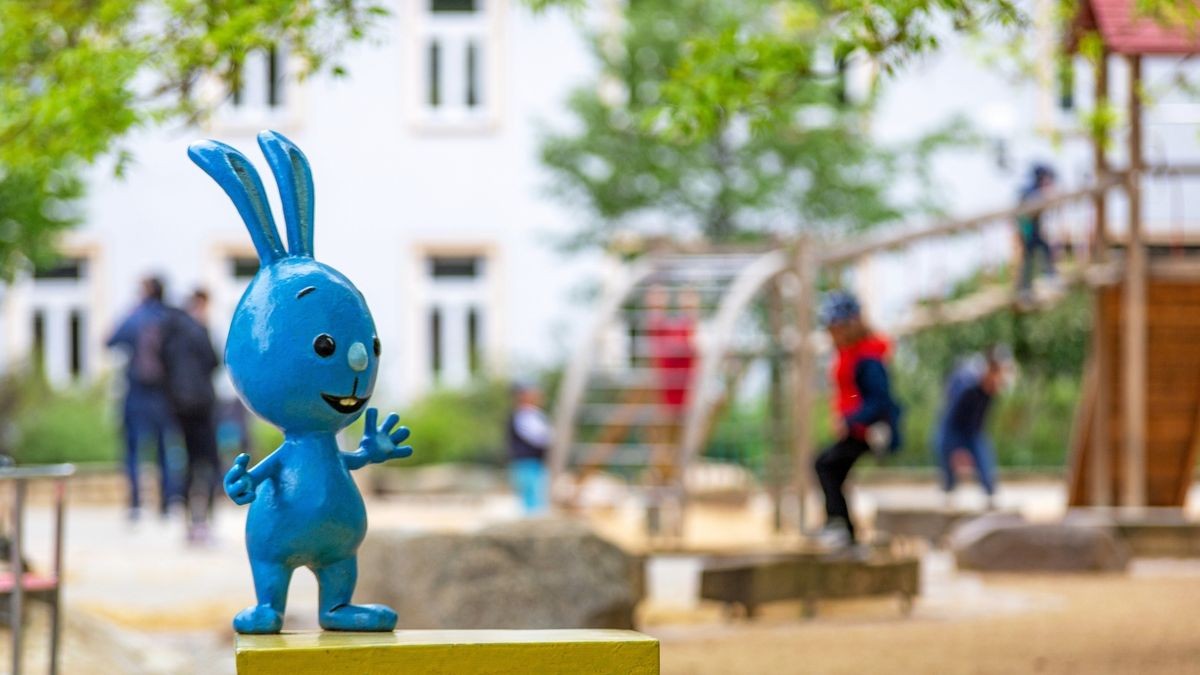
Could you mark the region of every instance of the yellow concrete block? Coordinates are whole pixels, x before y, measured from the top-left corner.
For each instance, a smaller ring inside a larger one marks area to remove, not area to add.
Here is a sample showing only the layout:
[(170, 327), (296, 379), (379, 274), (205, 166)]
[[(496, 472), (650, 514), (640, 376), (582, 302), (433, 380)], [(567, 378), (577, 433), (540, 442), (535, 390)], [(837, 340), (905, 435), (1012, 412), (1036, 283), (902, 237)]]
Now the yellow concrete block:
[(385, 633), (287, 632), (277, 635), (238, 635), (235, 642), (238, 675), (322, 675), (392, 673), (475, 675), (557, 674), (566, 675), (657, 675), (659, 671), (659, 644), (656, 639), (633, 631), (574, 629), (566, 630), (412, 630)]

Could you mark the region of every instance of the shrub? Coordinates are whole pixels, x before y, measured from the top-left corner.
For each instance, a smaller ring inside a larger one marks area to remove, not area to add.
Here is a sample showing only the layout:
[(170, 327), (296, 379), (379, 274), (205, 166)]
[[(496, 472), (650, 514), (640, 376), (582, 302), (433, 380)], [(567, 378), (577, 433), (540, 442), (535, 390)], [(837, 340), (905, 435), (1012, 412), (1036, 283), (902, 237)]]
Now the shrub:
[[(402, 416), (402, 423), (414, 430), (411, 440), (415, 453), (399, 465), (425, 464), (451, 462), (466, 462), (499, 465), (505, 462), (505, 426), (510, 405), (508, 386), (498, 381), (481, 381), (460, 389), (442, 389), (434, 391), (412, 404)], [(353, 435), (356, 440), (361, 431), (361, 422)]]
[(23, 381), (21, 399), (11, 420), (12, 444), (10, 453), (19, 464), (113, 462), (119, 457), (122, 444), (116, 410), (103, 383), (53, 390), (36, 378), (28, 378)]

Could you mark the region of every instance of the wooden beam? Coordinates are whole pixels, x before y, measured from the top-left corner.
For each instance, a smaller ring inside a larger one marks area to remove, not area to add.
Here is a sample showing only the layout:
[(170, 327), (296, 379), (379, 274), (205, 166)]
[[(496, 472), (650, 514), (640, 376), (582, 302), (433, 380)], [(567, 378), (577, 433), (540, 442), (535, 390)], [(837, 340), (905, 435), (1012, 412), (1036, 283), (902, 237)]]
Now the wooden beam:
[(1146, 505), (1146, 411), (1147, 335), (1147, 252), (1143, 241), (1140, 184), (1142, 160), (1142, 85), (1140, 56), (1131, 55), (1127, 57), (1130, 83), (1128, 105), (1129, 131), (1128, 147), (1129, 161), (1126, 190), (1129, 211), (1128, 220), (1129, 233), (1122, 319), (1124, 331), (1123, 335), (1125, 427), (1124, 479), (1122, 487), (1122, 505), (1129, 507), (1142, 507)]
[[(1098, 192), (1093, 195), (1094, 223), (1092, 250), (1092, 262), (1104, 263), (1107, 253), (1107, 227), (1106, 192)], [(1094, 70), (1094, 107), (1097, 112), (1109, 104), (1108, 87), (1108, 53), (1103, 49)], [(1106, 152), (1107, 137), (1094, 136), (1092, 140), (1094, 160), (1094, 173), (1097, 181), (1108, 175), (1109, 169)]]
[(1110, 424), (1111, 404), (1109, 386), (1111, 376), (1109, 351), (1114, 348), (1108, 337), (1102, 290), (1098, 289), (1092, 292), (1093, 317), (1091, 385), (1091, 411), (1090, 446), (1088, 470), (1089, 478), (1089, 505), (1094, 506), (1109, 506), (1113, 505)]
[(794, 269), (800, 286), (795, 296), (795, 354), (790, 381), (794, 408), (793, 432), (792, 488), (797, 498), (796, 526), (799, 532), (806, 533), (807, 506), (812, 470), (814, 435), (811, 425), (816, 397), (816, 353), (812, 344), (818, 270), (811, 240), (803, 236), (798, 242), (793, 260)]
[(1030, 201), (1018, 206), (995, 211), (968, 218), (940, 223), (925, 227), (892, 231), (877, 237), (857, 238), (852, 242), (832, 246), (819, 257), (819, 263), (828, 266), (843, 265), (865, 256), (889, 250), (897, 249), (921, 240), (968, 232), (998, 221), (1010, 221), (1024, 215), (1030, 215), (1076, 202), (1121, 185), (1124, 181), (1124, 175), (1111, 171), (1107, 176), (1097, 178), (1096, 183), (1089, 187)]
[(1192, 484), (1191, 478), (1195, 468), (1197, 458), (1200, 457), (1200, 407), (1197, 407), (1193, 421), (1193, 428), (1183, 463), (1179, 468), (1179, 476), (1185, 477), (1178, 481), (1178, 490), (1174, 504), (1186, 504), (1188, 492)]

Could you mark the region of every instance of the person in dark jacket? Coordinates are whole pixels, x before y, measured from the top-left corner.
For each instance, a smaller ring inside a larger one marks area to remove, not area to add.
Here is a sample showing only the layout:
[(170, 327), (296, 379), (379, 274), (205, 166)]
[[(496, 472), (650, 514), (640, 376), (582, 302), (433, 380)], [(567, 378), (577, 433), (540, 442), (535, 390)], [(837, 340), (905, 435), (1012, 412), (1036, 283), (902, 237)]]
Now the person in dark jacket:
[(140, 450), (148, 441), (155, 443), (160, 482), (159, 489), (161, 515), (166, 517), (174, 489), (166, 449), (166, 436), (172, 432), (172, 417), (165, 390), (165, 373), (161, 358), (161, 327), (168, 310), (163, 302), (164, 286), (161, 278), (150, 276), (141, 281), (141, 301), (116, 329), (107, 342), (108, 346), (125, 352), (127, 356), (125, 397), (123, 402), (122, 421), (126, 444), (125, 469), (129, 484), (130, 521), (136, 521), (140, 515), (141, 500), (139, 474)]
[(206, 326), (208, 298), (206, 291), (198, 290), (190, 296), (185, 309), (169, 309), (164, 325), (162, 350), (166, 376), (166, 390), (178, 427), (182, 432), (187, 454), (187, 465), (183, 488), (184, 503), (188, 521), (188, 539), (190, 543), (202, 544), (208, 541), (215, 496), (221, 473), (217, 442), (215, 414), (216, 398), (212, 377), (219, 363)]
[(820, 543), (830, 548), (843, 548), (855, 543), (855, 530), (843, 488), (850, 471), (861, 456), (873, 451), (892, 452), (900, 446), (899, 427), (900, 410), (891, 393), (887, 363), (890, 353), (890, 344), (871, 330), (863, 321), (859, 304), (852, 294), (836, 290), (827, 296), (821, 309), (821, 321), (830, 334), (836, 350), (831, 373), (834, 390), (834, 432), (837, 440), (818, 455), (815, 462), (815, 470), (824, 494), (826, 510), (826, 525), (819, 538)]
[(1002, 386), (1009, 359), (1006, 350), (1000, 347), (991, 347), (980, 356), (969, 359), (954, 370), (948, 380), (945, 392), (945, 400), (934, 448), (942, 475), (942, 487), (948, 498), (956, 486), (955, 457), (969, 456), (981, 485), (986, 493), (989, 508), (993, 507), (996, 488), (995, 459), (985, 427), (993, 399)]
[(549, 504), (549, 481), (545, 464), (551, 438), (551, 428), (545, 412), (541, 409), (542, 399), (541, 391), (534, 385), (527, 383), (517, 383), (513, 385), (514, 406), (507, 423), (507, 438), (511, 480), (526, 515), (535, 515), (547, 511)]

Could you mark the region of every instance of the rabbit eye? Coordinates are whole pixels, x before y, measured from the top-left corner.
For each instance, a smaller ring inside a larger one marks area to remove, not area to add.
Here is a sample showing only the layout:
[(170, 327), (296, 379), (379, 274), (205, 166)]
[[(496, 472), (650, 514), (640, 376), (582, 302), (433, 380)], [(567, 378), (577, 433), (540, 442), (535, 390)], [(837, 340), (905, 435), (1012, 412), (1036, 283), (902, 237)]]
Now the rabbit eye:
[(314, 339), (313, 348), (316, 354), (321, 357), (326, 358), (334, 354), (336, 347), (334, 339), (329, 334), (320, 334)]
[(373, 341), (373, 350), (376, 357), (379, 357), (381, 354), (381, 343), (379, 338), (375, 337)]

